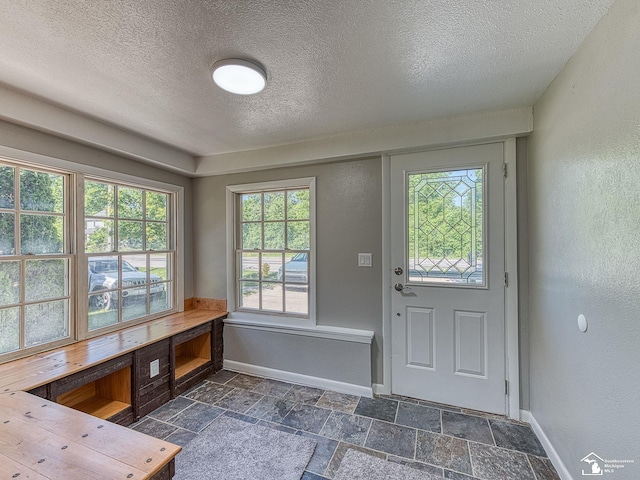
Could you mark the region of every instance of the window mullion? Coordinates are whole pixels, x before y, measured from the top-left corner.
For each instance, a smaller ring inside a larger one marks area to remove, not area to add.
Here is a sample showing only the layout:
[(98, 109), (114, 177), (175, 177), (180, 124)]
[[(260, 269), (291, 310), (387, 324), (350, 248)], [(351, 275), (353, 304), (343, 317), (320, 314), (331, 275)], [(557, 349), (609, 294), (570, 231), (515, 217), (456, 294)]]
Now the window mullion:
[(19, 310), (20, 314), (20, 318), (19, 327), (20, 331), (19, 348), (24, 349), (26, 345), (25, 342), (26, 321), (25, 310), (25, 297), (26, 299), (25, 290), (26, 286), (25, 267), (25, 259), (21, 257), (20, 264), (20, 297), (19, 299), (20, 303)]
[(20, 194), (20, 174), (21, 170), (19, 166), (15, 168), (14, 183), (14, 207), (15, 211), (14, 226), (14, 252), (17, 256), (22, 254), (21, 247), (20, 223), (21, 219)]
[[(282, 312), (286, 312), (286, 287), (285, 289), (286, 272), (284, 271), (285, 259), (285, 254), (283, 251), (281, 254), (281, 264), (283, 269), (283, 273), (281, 283), (282, 293), (281, 302), (282, 300), (281, 308)], [(285, 195), (285, 219), (286, 217), (286, 193)], [(285, 243), (286, 241), (286, 233), (285, 235)], [(285, 224), (286, 226), (286, 221)]]
[(147, 228), (146, 219), (146, 190), (142, 190), (142, 250), (147, 252), (147, 243), (146, 241), (147, 237), (147, 233), (146, 226)]
[(263, 308), (263, 289), (262, 264), (262, 253), (261, 251), (258, 255), (258, 278), (259, 280), (258, 284), (259, 302), (259, 309), (262, 310)]

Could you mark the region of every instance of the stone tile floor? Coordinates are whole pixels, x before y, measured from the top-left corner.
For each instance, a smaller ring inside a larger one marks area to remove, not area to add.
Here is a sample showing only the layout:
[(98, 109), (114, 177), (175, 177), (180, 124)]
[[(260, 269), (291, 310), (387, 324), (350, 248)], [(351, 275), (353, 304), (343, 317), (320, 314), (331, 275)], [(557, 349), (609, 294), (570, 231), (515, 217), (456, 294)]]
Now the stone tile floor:
[(222, 370), (189, 391), (169, 402), (134, 424), (131, 428), (188, 448), (188, 443), (216, 418), (221, 415), (311, 438), (317, 441), (317, 447), (302, 480), (332, 479), (348, 449), (355, 449), (386, 460), (399, 463), (451, 480), (555, 480), (559, 479), (541, 444), (527, 424), (510, 421), (502, 417), (393, 395), (381, 396), (371, 399)]

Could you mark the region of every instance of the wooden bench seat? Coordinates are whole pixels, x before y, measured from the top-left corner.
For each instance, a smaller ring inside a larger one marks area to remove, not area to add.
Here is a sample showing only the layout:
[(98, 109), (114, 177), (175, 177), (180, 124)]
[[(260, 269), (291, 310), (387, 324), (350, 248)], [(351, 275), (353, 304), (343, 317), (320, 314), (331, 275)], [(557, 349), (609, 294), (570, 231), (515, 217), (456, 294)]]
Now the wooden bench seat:
[(27, 391), (86, 369), (158, 341), (171, 337), (214, 319), (226, 316), (227, 312), (218, 312), (206, 310), (192, 310), (174, 314), (146, 323), (127, 328), (119, 331), (13, 361), (0, 365), (0, 392)]
[(171, 478), (172, 461), (181, 448), (175, 445), (111, 423), (23, 392), (0, 393), (0, 478), (41, 478), (74, 480), (98, 479), (121, 480), (134, 479)]

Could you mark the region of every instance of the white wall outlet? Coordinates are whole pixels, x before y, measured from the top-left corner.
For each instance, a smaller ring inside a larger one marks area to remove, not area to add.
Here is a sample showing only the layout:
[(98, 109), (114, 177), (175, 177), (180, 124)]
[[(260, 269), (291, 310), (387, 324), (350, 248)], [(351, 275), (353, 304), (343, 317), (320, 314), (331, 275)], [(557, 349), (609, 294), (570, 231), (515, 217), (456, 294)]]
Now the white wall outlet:
[(150, 362), (150, 378), (152, 378), (158, 375), (159, 373), (159, 359), (153, 360), (155, 361)]
[(361, 267), (372, 267), (372, 254), (370, 253), (358, 253), (358, 266)]

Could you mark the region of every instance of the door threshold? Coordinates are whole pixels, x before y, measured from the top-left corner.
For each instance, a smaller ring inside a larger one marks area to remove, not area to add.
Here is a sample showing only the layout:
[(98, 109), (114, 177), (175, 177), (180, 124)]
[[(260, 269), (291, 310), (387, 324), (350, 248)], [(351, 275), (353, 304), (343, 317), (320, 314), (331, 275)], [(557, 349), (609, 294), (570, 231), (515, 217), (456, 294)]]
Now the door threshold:
[[(465, 414), (475, 416), (487, 418), (504, 419), (512, 422), (515, 420), (508, 419), (506, 415), (502, 415), (493, 413), (480, 411), (458, 406), (445, 404), (426, 400), (420, 399), (394, 394), (386, 395), (388, 394), (376, 394), (374, 398), (380, 398), (399, 401), (412, 404), (435, 408), (442, 410)], [(525, 422), (516, 422), (517, 423), (527, 424)]]

